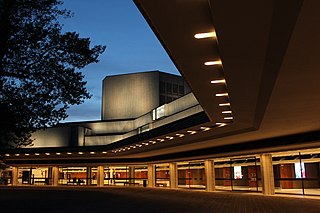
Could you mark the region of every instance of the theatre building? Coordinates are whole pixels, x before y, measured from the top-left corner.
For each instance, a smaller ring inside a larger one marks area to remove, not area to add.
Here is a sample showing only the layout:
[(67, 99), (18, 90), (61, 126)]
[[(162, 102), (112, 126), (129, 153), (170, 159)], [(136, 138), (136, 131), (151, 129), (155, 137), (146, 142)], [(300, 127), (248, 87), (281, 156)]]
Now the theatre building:
[(266, 195), (279, 193), (320, 196), (320, 39), (320, 15), (318, 11), (320, 1), (265, 0), (229, 1), (205, 0), (193, 1), (165, 0), (133, 0), (180, 72), (181, 76), (155, 71), (105, 77), (103, 82), (101, 120), (65, 123), (34, 133), (34, 146), (11, 150), (0, 150), (0, 156), (8, 167), (1, 171), (1, 183), (10, 186), (60, 186), (103, 187), (107, 186), (191, 188), (213, 191), (217, 190), (261, 192)]

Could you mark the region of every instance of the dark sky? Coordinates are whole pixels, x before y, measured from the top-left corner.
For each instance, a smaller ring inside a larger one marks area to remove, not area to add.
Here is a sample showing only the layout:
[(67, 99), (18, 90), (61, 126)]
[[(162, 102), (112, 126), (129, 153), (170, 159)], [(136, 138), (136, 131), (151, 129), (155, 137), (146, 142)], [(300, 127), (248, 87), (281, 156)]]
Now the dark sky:
[(81, 37), (90, 37), (93, 45), (99, 44), (106, 45), (107, 49), (100, 57), (100, 62), (96, 64), (92, 64), (81, 70), (86, 75), (87, 87), (93, 97), (80, 106), (71, 107), (68, 112), (69, 116), (65, 121), (76, 121), (99, 120), (101, 108), (101, 91), (102, 81), (104, 76), (155, 70), (159, 70), (175, 74), (179, 74), (175, 67), (152, 31), (136, 7), (132, 0), (64, 0), (63, 8), (71, 10), (74, 14), (73, 18), (62, 21), (64, 31), (75, 31), (79, 33)]

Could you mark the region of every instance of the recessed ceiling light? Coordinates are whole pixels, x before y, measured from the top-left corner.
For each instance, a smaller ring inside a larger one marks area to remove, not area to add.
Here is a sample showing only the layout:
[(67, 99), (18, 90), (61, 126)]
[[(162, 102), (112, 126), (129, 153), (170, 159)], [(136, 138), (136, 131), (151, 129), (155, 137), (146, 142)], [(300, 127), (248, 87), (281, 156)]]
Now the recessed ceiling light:
[(232, 120), (234, 118), (232, 117), (224, 117), (225, 120)]
[(218, 105), (220, 106), (230, 106), (230, 103), (222, 103), (220, 104)]
[(200, 127), (200, 129), (204, 130), (202, 131), (207, 131), (211, 129), (210, 127)]
[(198, 33), (194, 35), (194, 38), (199, 39), (208, 38), (212, 37), (216, 37), (216, 35), (215, 31), (211, 32), (203, 33)]
[(233, 112), (231, 111), (222, 111), (223, 114), (231, 114)]
[(222, 80), (212, 80), (211, 83), (213, 84), (226, 83), (226, 80), (224, 79), (220, 79)]
[(196, 134), (198, 132), (194, 131), (186, 131), (191, 134)]
[(45, 155), (49, 156), (51, 154), (49, 153), (45, 153)]
[(217, 127), (222, 127), (228, 125), (225, 123), (216, 123), (216, 125), (220, 125)]
[(56, 153), (56, 155), (61, 155), (61, 153)]
[(67, 152), (68, 156), (69, 155), (73, 154), (71, 152)]
[(218, 93), (217, 92), (216, 97), (219, 97), (228, 96), (228, 93)]
[(90, 154), (95, 154), (95, 152), (90, 152)]
[(218, 61), (208, 61), (203, 64), (207, 66), (217, 65), (221, 65), (222, 64), (221, 60), (216, 60)]
[(5, 156), (9, 157), (11, 155), (9, 154), (5, 154)]
[(25, 153), (25, 156), (29, 156), (31, 154)]
[(78, 152), (79, 155), (82, 155), (84, 153), (82, 152)]
[(184, 137), (184, 134), (175, 134), (179, 137)]
[(39, 153), (35, 153), (36, 157), (37, 156), (41, 155)]
[(20, 154), (15, 154), (15, 156), (20, 156)]
[(103, 151), (102, 154), (107, 154), (107, 152), (105, 151)]

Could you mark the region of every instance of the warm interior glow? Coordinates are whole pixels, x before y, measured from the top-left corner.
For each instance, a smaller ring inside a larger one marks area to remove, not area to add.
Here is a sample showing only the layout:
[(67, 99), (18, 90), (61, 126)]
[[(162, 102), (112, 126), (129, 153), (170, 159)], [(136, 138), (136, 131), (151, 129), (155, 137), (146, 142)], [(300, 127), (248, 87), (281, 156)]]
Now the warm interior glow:
[(232, 111), (222, 111), (223, 114), (227, 114), (232, 113)]
[(225, 123), (216, 123), (216, 125), (220, 125), (217, 127), (222, 127), (228, 125)]
[(196, 134), (198, 132), (194, 131), (186, 131), (191, 134)]
[(25, 156), (29, 156), (31, 154), (25, 153)]
[(200, 129), (204, 130), (202, 131), (207, 131), (211, 129), (210, 127), (201, 127)]
[(207, 66), (217, 65), (221, 65), (222, 64), (221, 60), (216, 60), (218, 61), (208, 61), (203, 64)]
[(37, 156), (41, 155), (39, 153), (35, 153), (36, 157)]
[(220, 104), (218, 105), (220, 106), (230, 106), (230, 103), (222, 103)]
[(9, 154), (5, 154), (5, 156), (9, 157), (11, 155)]
[(90, 154), (95, 154), (95, 152), (90, 152)]
[(78, 152), (78, 154), (82, 155), (84, 153), (82, 152)]
[(220, 79), (222, 80), (212, 80), (211, 83), (213, 84), (226, 83), (226, 80), (224, 79)]
[(44, 154), (49, 156), (50, 154), (51, 153), (46, 153)]
[(184, 134), (175, 134), (179, 137), (184, 137)]
[(20, 154), (15, 154), (15, 156), (20, 156)]
[(56, 155), (61, 155), (61, 153), (56, 153)]
[(218, 93), (217, 92), (216, 97), (228, 96), (228, 93)]
[(194, 35), (194, 38), (198, 39), (209, 38), (216, 37), (216, 35), (215, 31), (211, 32), (203, 33), (198, 33)]
[(73, 154), (71, 152), (67, 152), (68, 156), (69, 155)]

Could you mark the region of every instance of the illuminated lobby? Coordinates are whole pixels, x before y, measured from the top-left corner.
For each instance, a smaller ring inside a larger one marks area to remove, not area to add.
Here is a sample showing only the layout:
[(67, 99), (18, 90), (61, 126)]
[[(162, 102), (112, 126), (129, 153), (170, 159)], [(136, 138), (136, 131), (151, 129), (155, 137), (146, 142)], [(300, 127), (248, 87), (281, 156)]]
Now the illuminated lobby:
[(10, 187), (20, 186), (73, 187), (106, 187), (110, 186), (185, 189), (194, 189), (206, 191), (232, 191), (255, 192), (266, 195), (287, 194), (320, 196), (320, 71), (320, 40), (320, 29), (313, 27), (320, 25), (318, 7), (320, 3), (313, 1), (298, 2), (294, 1), (246, 1), (236, 2), (207, 0), (193, 1), (163, 1), (133, 0), (179, 71), (181, 76), (155, 71), (112, 76), (108, 76), (103, 80), (101, 120), (66, 123), (33, 133), (34, 146), (10, 150), (0, 150), (1, 157), (8, 167), (1, 171), (1, 184)]

